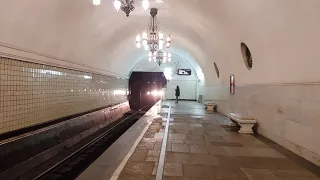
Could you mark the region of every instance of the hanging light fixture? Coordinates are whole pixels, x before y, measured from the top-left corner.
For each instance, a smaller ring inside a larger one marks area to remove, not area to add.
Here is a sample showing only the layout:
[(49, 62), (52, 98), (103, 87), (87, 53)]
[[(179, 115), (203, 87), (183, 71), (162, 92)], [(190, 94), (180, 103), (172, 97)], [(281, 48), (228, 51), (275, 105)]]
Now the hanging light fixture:
[(135, 9), (134, 5), (134, 1), (132, 0), (114, 0), (114, 7), (117, 12), (121, 9), (121, 10), (125, 12), (127, 17), (129, 17), (130, 12), (134, 10)]
[(158, 9), (156, 8), (151, 8), (150, 13), (151, 17), (149, 23), (149, 28), (148, 33), (144, 32), (142, 33), (142, 37), (139, 35), (136, 36), (136, 44), (137, 48), (140, 48), (142, 44), (145, 50), (149, 50), (152, 52), (158, 51), (163, 49), (165, 44), (167, 48), (170, 48), (171, 44), (171, 39), (170, 35), (165, 39), (164, 40), (164, 35), (162, 32), (158, 32), (159, 28), (157, 27), (159, 26), (156, 15), (157, 15), (158, 11)]
[(158, 63), (159, 67), (162, 63), (170, 62), (171, 60), (171, 53), (164, 52), (160, 51), (155, 51), (153, 52), (149, 51), (148, 58), (149, 62), (153, 61), (154, 62)]
[(93, 5), (97, 5), (95, 6), (101, 5), (101, 0), (93, 0)]
[[(134, 10), (136, 8), (132, 5), (134, 4), (134, 0), (114, 0), (114, 4), (113, 2), (116, 11), (118, 12), (120, 9), (125, 12), (127, 17), (129, 16), (130, 12)], [(148, 10), (150, 5), (150, 1), (148, 0), (141, 0), (142, 2), (142, 8), (146, 11)], [(93, 0), (93, 5), (97, 5), (95, 6), (101, 5), (101, 0)], [(164, 1), (160, 0), (155, 0), (156, 3), (161, 3)]]

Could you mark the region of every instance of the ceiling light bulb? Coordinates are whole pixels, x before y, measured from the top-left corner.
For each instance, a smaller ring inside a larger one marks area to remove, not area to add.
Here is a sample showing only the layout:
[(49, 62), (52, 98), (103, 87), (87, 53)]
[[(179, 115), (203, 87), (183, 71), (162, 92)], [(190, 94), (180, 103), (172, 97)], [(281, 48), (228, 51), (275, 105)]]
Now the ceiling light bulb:
[(147, 39), (147, 33), (145, 32), (142, 33), (142, 38), (145, 39)]
[(167, 52), (164, 52), (163, 55), (165, 58), (167, 56)]
[(159, 32), (159, 39), (163, 39), (164, 36), (163, 33)]
[(166, 47), (169, 48), (171, 44), (169, 42), (168, 44), (167, 42)]
[(152, 59), (150, 56), (148, 59), (149, 63)]
[(137, 35), (136, 38), (136, 44), (137, 48), (140, 48), (141, 46), (141, 39), (140, 35)]
[(156, 3), (163, 3), (163, 0), (155, 0)]
[(145, 50), (148, 50), (150, 48), (148, 46), (144, 46)]
[(163, 63), (166, 63), (166, 59), (163, 59)]
[(169, 63), (171, 61), (171, 57), (169, 57), (168, 60)]
[(163, 44), (164, 44), (163, 40), (159, 40), (159, 49), (163, 49)]
[(143, 10), (147, 11), (149, 8), (149, 3), (150, 5), (149, 0), (142, 0), (142, 6)]
[(172, 56), (172, 55), (169, 51), (168, 56), (170, 59)]
[(97, 5), (95, 6), (101, 5), (101, 0), (93, 0), (93, 5)]
[(148, 56), (151, 57), (152, 57), (152, 52), (149, 52)]
[(156, 56), (157, 54), (156, 50), (155, 52), (154, 50), (153, 55)]
[(167, 42), (170, 42), (171, 40), (170, 34), (167, 38)]
[(147, 40), (145, 38), (142, 43), (143, 43), (144, 46), (147, 46)]
[(141, 39), (140, 35), (137, 35), (136, 37), (136, 41), (139, 42), (141, 41)]
[(121, 6), (121, 2), (118, 0), (114, 0), (114, 6), (116, 11), (118, 12), (119, 11)]

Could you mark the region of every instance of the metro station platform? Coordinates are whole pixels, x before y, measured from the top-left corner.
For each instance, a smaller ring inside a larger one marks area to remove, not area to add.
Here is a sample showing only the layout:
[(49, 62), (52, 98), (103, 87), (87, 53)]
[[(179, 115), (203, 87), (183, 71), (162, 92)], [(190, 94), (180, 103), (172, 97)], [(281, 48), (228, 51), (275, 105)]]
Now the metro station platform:
[(98, 180), (102, 179), (121, 180), (219, 180), (320, 180), (319, 174), (312, 170), (304, 163), (299, 163), (290, 152), (284, 151), (280, 148), (269, 143), (261, 138), (251, 135), (247, 135), (236, 132), (229, 131), (222, 126), (231, 123), (228, 119), (218, 114), (206, 114), (203, 105), (195, 102), (179, 102), (179, 104), (167, 101), (155, 106), (122, 136), (102, 155), (77, 178), (79, 180)]

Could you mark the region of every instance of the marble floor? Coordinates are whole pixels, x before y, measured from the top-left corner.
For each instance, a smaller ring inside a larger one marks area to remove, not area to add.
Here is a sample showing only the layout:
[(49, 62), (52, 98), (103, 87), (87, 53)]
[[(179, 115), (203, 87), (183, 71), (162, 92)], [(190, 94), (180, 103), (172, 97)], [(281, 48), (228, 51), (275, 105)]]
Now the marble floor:
[[(284, 155), (280, 153), (255, 137), (251, 135), (246, 135), (235, 132), (229, 132), (220, 126), (227, 122), (217, 114), (206, 114), (202, 105), (195, 102), (180, 102), (177, 104), (170, 102), (165, 102), (162, 106), (161, 112), (162, 118), (155, 118), (121, 172), (117, 180), (155, 180), (157, 172), (159, 159), (165, 158), (163, 168), (162, 179), (167, 180), (320, 180), (320, 178), (303, 167), (289, 159)], [(160, 154), (163, 140), (165, 136), (165, 129), (167, 121), (167, 112), (171, 109), (165, 156), (161, 158)]]

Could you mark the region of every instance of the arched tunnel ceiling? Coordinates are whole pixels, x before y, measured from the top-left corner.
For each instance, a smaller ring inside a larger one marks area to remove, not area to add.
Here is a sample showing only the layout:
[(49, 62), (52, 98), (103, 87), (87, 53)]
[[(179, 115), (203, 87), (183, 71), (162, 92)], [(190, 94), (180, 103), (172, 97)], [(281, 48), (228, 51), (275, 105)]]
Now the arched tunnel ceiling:
[[(158, 18), (160, 23), (161, 32), (172, 34), (172, 52), (185, 58), (199, 71), (203, 71), (208, 85), (219, 84), (228, 84), (229, 74), (236, 74), (237, 82), (243, 84), (295, 82), (312, 82), (319, 81), (320, 49), (318, 43), (320, 39), (320, 26), (319, 22), (320, 14), (320, 0), (314, 0), (240, 0), (164, 0), (163, 4), (155, 6), (159, 8)], [(136, 10), (127, 18), (123, 12), (116, 13), (110, 0), (104, 0), (100, 6), (93, 6), (91, 0), (1, 0), (0, 5), (0, 52), (4, 51), (3, 46), (13, 46), (23, 49), (31, 50), (40, 54), (53, 56), (57, 59), (86, 65), (101, 70), (126, 76), (139, 61), (148, 54), (135, 48), (135, 36), (147, 28), (149, 17), (149, 12), (144, 12), (140, 7), (140, 1), (136, 0)], [(251, 71), (246, 68), (241, 55), (240, 42), (245, 42), (250, 49), (253, 57), (253, 67)], [(220, 79), (216, 78), (213, 65), (213, 61), (217, 63), (220, 71)]]

